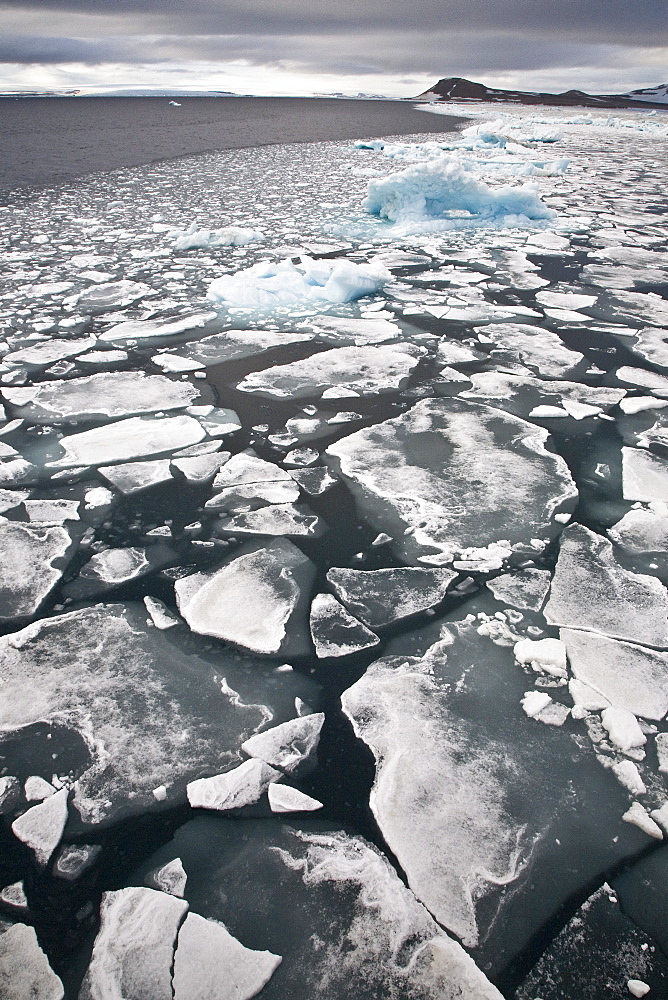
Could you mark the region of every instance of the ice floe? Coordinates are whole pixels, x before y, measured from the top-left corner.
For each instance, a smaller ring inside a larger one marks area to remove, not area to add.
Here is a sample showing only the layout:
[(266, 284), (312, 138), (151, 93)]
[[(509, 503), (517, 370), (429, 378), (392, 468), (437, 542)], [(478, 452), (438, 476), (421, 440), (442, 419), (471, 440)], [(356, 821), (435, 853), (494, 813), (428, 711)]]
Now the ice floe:
[(42, 526), (9, 521), (0, 525), (0, 570), (2, 577), (0, 588), (0, 620), (7, 621), (32, 615), (36, 613), (60, 579), (74, 548), (72, 538), (64, 526)]
[(377, 635), (368, 629), (354, 617), (330, 594), (318, 594), (312, 601), (310, 615), (310, 628), (317, 658), (345, 656), (377, 645), (380, 641)]
[(622, 448), (623, 494), (625, 500), (650, 502), (655, 501), (668, 502), (668, 461), (661, 456), (635, 448)]
[(335, 567), (328, 571), (327, 580), (346, 607), (371, 628), (382, 627), (420, 613), (441, 602), (457, 574), (451, 569), (401, 567), (368, 571)]
[(185, 577), (177, 581), (175, 587), (180, 612), (195, 632), (225, 640), (259, 654), (272, 656), (305, 653), (309, 651), (306, 621), (309, 591), (315, 574), (315, 567), (308, 558), (287, 539), (278, 538), (267, 544), (250, 543), (216, 570)]
[(400, 416), (356, 432), (330, 446), (325, 454), (353, 492), (362, 510), (376, 528), (391, 534), (395, 551), (405, 562), (449, 560), (468, 547), (480, 548), (503, 539), (528, 544), (531, 538), (553, 538), (562, 527), (554, 522), (553, 515), (573, 504), (576, 491), (564, 460), (546, 450), (547, 432), (511, 415), (492, 408), (456, 399), (427, 399)]
[(185, 230), (174, 230), (169, 234), (174, 240), (174, 249), (178, 251), (200, 248), (223, 246), (245, 246), (260, 240), (264, 237), (261, 232), (247, 227), (233, 226), (222, 227), (218, 229), (198, 228), (196, 221)]
[(16, 837), (32, 849), (40, 867), (45, 867), (61, 839), (68, 817), (68, 790), (64, 788), (45, 798), (41, 803), (30, 808), (13, 822), (12, 830)]
[(85, 431), (61, 437), (59, 443), (66, 453), (62, 458), (48, 464), (52, 467), (101, 465), (132, 460), (172, 452), (198, 442), (207, 435), (200, 422), (187, 414), (169, 417), (131, 417)]
[(242, 744), (244, 752), (267, 763), (272, 767), (290, 773), (300, 770), (307, 763), (312, 762), (318, 746), (322, 727), (325, 718), (323, 713), (315, 713), (291, 720), (256, 734)]
[(231, 770), (212, 777), (198, 779), (187, 786), (188, 801), (193, 808), (203, 808), (218, 811), (241, 808), (256, 803), (272, 782), (279, 780), (282, 776), (281, 772), (270, 766), (264, 760), (252, 759), (244, 762)]
[(166, 319), (131, 320), (116, 324), (99, 334), (100, 342), (122, 343), (128, 341), (139, 341), (156, 338), (168, 338), (196, 330), (200, 330), (217, 317), (217, 312), (209, 310)]
[(19, 923), (10, 925), (0, 923), (0, 993), (7, 1000), (62, 1000), (64, 993), (62, 981), (52, 970), (45, 954), (39, 944), (34, 927)]

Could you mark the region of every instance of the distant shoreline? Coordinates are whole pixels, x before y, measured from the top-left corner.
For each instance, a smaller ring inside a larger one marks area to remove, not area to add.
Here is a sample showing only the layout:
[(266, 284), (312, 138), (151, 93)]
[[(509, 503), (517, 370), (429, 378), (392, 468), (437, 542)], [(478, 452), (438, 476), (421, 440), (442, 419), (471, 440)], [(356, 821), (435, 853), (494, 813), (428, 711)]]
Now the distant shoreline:
[(70, 181), (90, 173), (143, 165), (151, 162), (201, 153), (266, 145), (385, 137), (419, 133), (446, 133), (465, 120), (461, 115), (428, 116), (416, 110), (412, 102), (371, 99), (314, 98), (178, 97), (178, 106), (170, 105), (169, 97), (60, 97), (0, 98), (0, 131), (4, 137), (0, 166), (0, 189), (39, 187)]

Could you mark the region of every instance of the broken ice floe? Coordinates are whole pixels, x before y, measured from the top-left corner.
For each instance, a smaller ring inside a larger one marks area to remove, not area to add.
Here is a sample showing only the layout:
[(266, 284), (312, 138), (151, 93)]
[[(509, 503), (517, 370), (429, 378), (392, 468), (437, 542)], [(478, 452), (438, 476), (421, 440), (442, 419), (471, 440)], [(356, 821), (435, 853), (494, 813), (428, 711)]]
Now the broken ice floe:
[(513, 574), (505, 573), (487, 581), (486, 585), (497, 600), (504, 604), (521, 609), (540, 610), (543, 604), (550, 586), (551, 576), (548, 571), (529, 568)]
[(72, 306), (84, 314), (92, 314), (103, 313), (116, 310), (132, 304), (149, 294), (155, 294), (151, 287), (143, 283), (124, 279), (120, 281), (96, 285), (76, 295), (72, 301)]
[(34, 927), (19, 923), (11, 925), (0, 922), (0, 994), (7, 1000), (31, 1000), (35, 998), (42, 1000), (62, 1000), (64, 993), (62, 981), (53, 971), (44, 952), (40, 947)]
[[(87, 608), (41, 621), (0, 640), (0, 675), (3, 685), (0, 727), (5, 736), (41, 721), (63, 725), (82, 741), (71, 769), (75, 778), (73, 803), (87, 822), (97, 822), (123, 812), (144, 812), (157, 804), (152, 790), (165, 783), (169, 799), (183, 797), (186, 783), (239, 760), (240, 744), (271, 719), (282, 721), (295, 713), (289, 697), (304, 693), (304, 681), (294, 674), (286, 675), (279, 684), (261, 664), (221, 651), (212, 662), (202, 658), (202, 646), (183, 648), (167, 639), (168, 633), (147, 627), (144, 606), (117, 604)], [(59, 742), (54, 736), (50, 744), (55, 752)]]
[(373, 395), (398, 390), (406, 385), (423, 352), (411, 345), (380, 347), (343, 347), (316, 354), (308, 358), (247, 375), (236, 387), (241, 391), (276, 398), (299, 398), (320, 396), (325, 390), (336, 388), (342, 395)]
[(101, 342), (122, 343), (128, 341), (141, 341), (147, 339), (154, 339), (168, 338), (201, 329), (217, 318), (217, 313), (210, 310), (164, 319), (128, 320), (114, 325), (98, 335)]
[(174, 239), (174, 249), (178, 251), (200, 248), (223, 246), (245, 246), (263, 239), (263, 233), (248, 227), (232, 226), (223, 227), (218, 229), (198, 228), (197, 223), (193, 222), (186, 230), (174, 230), (169, 233), (170, 237)]
[(198, 442), (205, 438), (206, 432), (201, 423), (187, 414), (169, 417), (131, 417), (85, 431), (65, 436), (58, 442), (65, 452), (62, 458), (48, 464), (52, 467), (102, 465), (168, 453)]
[(32, 849), (40, 867), (45, 867), (61, 839), (68, 817), (68, 789), (62, 788), (36, 805), (31, 807), (13, 822), (12, 830), (16, 837)]
[(325, 717), (323, 713), (313, 713), (294, 719), (258, 733), (251, 737), (241, 745), (245, 753), (289, 774), (304, 769), (305, 765), (312, 764), (319, 744), (321, 730)]
[(310, 648), (307, 629), (308, 598), (315, 571), (313, 563), (286, 539), (278, 538), (267, 544), (251, 543), (224, 562), (218, 569), (182, 578), (175, 585), (179, 609), (193, 631), (218, 638), (263, 655), (284, 656), (308, 653)]
[(0, 525), (0, 569), (2, 580), (0, 587), (0, 620), (7, 621), (32, 615), (36, 613), (60, 579), (73, 550), (73, 539), (63, 525), (47, 526), (27, 524), (15, 521), (9, 521)]
[[(188, 876), (185, 895), (192, 909), (209, 922), (220, 920), (231, 934), (248, 948), (282, 957), (261, 993), (269, 1000), (290, 996), (293, 1000), (310, 1000), (315, 996), (371, 995), (380, 997), (418, 995), (425, 1000), (453, 1000), (464, 995), (469, 1000), (500, 1000), (500, 994), (457, 943), (449, 938), (404, 885), (378, 850), (360, 837), (333, 830), (317, 820), (305, 819), (296, 826), (282, 820), (245, 820), (244, 829), (218, 816), (198, 818), (177, 831), (174, 841), (148, 861), (152, 870), (178, 856)], [(191, 978), (195, 987), (202, 980), (209, 989), (191, 994), (197, 1000), (210, 1000), (210, 984), (204, 971)], [(258, 892), (266, 899), (264, 918), (258, 921), (257, 904)], [(214, 949), (201, 960), (205, 970), (213, 960)], [(200, 930), (203, 948), (209, 939)], [(237, 993), (240, 1000), (251, 993)]]
[(655, 501), (668, 502), (668, 461), (660, 456), (643, 450), (631, 448), (622, 448), (622, 455), (623, 495), (625, 500), (650, 502)]
[(381, 264), (356, 264), (348, 260), (328, 261), (302, 257), (298, 266), (287, 259), (277, 262), (261, 262), (233, 275), (224, 275), (211, 282), (208, 293), (208, 299), (227, 307), (241, 307), (262, 311), (270, 311), (278, 307), (299, 305), (308, 302), (319, 304), (345, 303), (378, 292), (391, 277), (390, 272)]
[(344, 656), (370, 648), (379, 643), (379, 637), (350, 614), (331, 594), (318, 594), (312, 601), (310, 615), (310, 627), (317, 658)]
[(558, 335), (538, 326), (500, 322), (487, 327), (480, 327), (477, 332), (490, 338), (496, 347), (515, 357), (524, 364), (546, 378), (559, 378), (569, 374), (583, 361), (583, 355), (568, 349)]
[(201, 808), (220, 811), (232, 809), (239, 809), (256, 803), (272, 782), (280, 780), (283, 773), (268, 765), (265, 761), (253, 758), (228, 771), (212, 777), (198, 779), (188, 784), (187, 789), (188, 801), (193, 808)]
[(653, 577), (634, 573), (626, 569), (616, 560), (611, 542), (581, 525), (574, 524), (565, 528), (560, 543), (560, 551), (548, 601), (545, 608), (545, 618), (552, 624), (602, 633), (612, 638), (623, 639), (664, 648), (668, 647), (668, 596), (663, 585)]
[(324, 521), (303, 505), (288, 503), (284, 504), (272, 504), (254, 511), (242, 512), (217, 522), (216, 532), (225, 535), (254, 536), (263, 535), (275, 537), (319, 537), (325, 530)]
[(354, 493), (360, 508), (376, 528), (391, 534), (395, 551), (406, 563), (448, 561), (470, 546), (479, 549), (503, 539), (527, 545), (534, 538), (549, 540), (561, 529), (553, 515), (572, 506), (577, 491), (563, 459), (546, 450), (547, 432), (518, 418), (495, 409), (457, 399), (427, 399), (400, 416), (356, 432), (330, 446), (325, 454)]
[(450, 585), (456, 576), (455, 572), (449, 569), (428, 569), (408, 567), (391, 568), (368, 571), (334, 567), (327, 572), (327, 580), (346, 607), (371, 628), (382, 627), (420, 613), (437, 604), (443, 600)]

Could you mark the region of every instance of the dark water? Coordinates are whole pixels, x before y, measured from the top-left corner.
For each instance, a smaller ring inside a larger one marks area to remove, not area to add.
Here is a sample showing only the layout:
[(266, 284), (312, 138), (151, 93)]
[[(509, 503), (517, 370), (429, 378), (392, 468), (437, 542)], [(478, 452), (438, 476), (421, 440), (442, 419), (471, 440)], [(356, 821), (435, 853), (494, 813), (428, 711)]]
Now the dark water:
[(91, 98), (54, 98), (0, 99), (0, 133), (2, 137), (0, 188), (48, 184), (68, 180), (93, 172), (132, 166), (195, 153), (286, 143), (352, 139), (431, 132), (440, 133), (450, 129), (456, 117), (429, 116), (416, 111), (412, 104), (395, 101), (360, 101), (335, 99), (227, 97), (179, 98), (180, 107), (171, 107), (167, 97)]

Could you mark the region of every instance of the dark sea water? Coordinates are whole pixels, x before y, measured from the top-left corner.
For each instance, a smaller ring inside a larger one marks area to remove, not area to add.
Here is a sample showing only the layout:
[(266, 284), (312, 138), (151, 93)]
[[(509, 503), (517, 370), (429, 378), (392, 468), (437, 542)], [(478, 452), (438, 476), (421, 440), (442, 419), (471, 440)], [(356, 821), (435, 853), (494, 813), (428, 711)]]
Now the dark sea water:
[(0, 98), (0, 133), (3, 147), (0, 157), (0, 187), (7, 188), (64, 181), (96, 171), (107, 171), (195, 153), (286, 143), (334, 140), (447, 131), (455, 118), (434, 118), (416, 112), (412, 104), (395, 101), (360, 101), (333, 99), (228, 97), (178, 98), (179, 107), (171, 106), (167, 97), (95, 97), (87, 98)]

